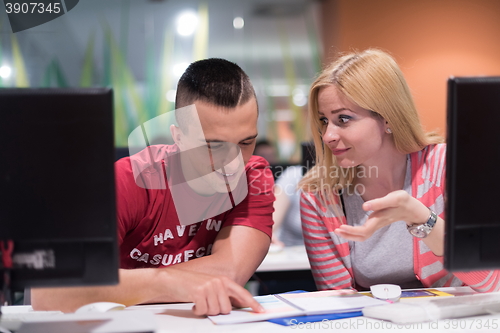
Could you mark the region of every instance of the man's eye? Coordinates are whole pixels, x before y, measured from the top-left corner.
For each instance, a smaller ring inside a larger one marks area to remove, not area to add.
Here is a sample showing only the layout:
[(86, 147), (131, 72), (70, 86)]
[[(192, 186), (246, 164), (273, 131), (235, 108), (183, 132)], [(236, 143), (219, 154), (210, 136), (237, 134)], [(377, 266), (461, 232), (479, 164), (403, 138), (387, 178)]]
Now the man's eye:
[(221, 144), (214, 144), (208, 143), (208, 145), (209, 149), (214, 150), (216, 150), (222, 148), (223, 145)]
[(254, 142), (241, 142), (240, 145), (245, 146), (249, 146)]

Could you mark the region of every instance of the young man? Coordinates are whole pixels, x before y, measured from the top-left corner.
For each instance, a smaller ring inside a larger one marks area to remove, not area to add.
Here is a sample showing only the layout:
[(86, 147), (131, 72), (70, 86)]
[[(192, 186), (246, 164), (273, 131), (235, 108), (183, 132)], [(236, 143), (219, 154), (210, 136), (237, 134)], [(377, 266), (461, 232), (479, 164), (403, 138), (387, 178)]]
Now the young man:
[(273, 206), (273, 178), (264, 159), (252, 155), (256, 141), (258, 108), (254, 90), (247, 75), (235, 64), (222, 59), (208, 59), (192, 63), (178, 82), (176, 102), (176, 116), (179, 126), (171, 126), (171, 132), (176, 144), (152, 146), (131, 157), (119, 160), (116, 164), (118, 219), (118, 237), (120, 248), (120, 283), (116, 286), (43, 289), (33, 289), (32, 294), (33, 307), (40, 310), (57, 309), (70, 312), (85, 304), (100, 301), (110, 301), (129, 305), (152, 302), (195, 302), (194, 311), (198, 315), (228, 313), (232, 306), (250, 306), (256, 311), (261, 310), (260, 306), (242, 286), (246, 283), (266, 255), (270, 242)]

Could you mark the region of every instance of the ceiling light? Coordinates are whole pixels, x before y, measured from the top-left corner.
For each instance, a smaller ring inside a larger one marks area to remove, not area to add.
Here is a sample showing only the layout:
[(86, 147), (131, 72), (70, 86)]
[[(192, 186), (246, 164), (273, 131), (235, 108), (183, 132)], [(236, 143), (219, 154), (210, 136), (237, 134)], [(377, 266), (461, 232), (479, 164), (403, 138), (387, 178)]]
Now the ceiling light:
[(12, 72), (11, 68), (8, 66), (5, 65), (0, 67), (0, 77), (4, 79), (5, 79), (9, 78)]
[(244, 26), (244, 19), (241, 17), (236, 17), (235, 19), (234, 17), (233, 23), (233, 27), (236, 29), (242, 29)]
[(301, 107), (306, 105), (307, 103), (307, 97), (301, 89), (294, 89), (293, 94), (293, 103), (297, 106)]
[(193, 34), (196, 29), (198, 22), (198, 17), (195, 13), (191, 12), (185, 12), (178, 17), (177, 22), (177, 32), (182, 36), (188, 36)]
[(185, 62), (181, 62), (183, 63), (179, 63), (173, 66), (173, 72), (175, 76), (179, 77), (182, 75), (189, 65), (189, 63)]

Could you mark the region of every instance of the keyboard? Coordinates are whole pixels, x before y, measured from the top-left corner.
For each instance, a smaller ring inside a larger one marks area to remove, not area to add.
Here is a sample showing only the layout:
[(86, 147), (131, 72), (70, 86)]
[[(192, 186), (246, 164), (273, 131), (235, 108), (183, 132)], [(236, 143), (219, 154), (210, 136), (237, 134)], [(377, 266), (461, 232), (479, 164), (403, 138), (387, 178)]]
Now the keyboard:
[(12, 306), (8, 307), (2, 306), (1, 308), (2, 314), (0, 318), (0, 327), (13, 331), (15, 331), (19, 329), (23, 322), (40, 319), (49, 316), (59, 315), (63, 313), (60, 311), (33, 311), (31, 306)]
[(377, 319), (388, 320), (400, 324), (430, 321), (442, 319), (447, 319), (467, 317), (478, 315), (492, 314), (496, 313), (500, 314), (500, 292), (460, 296), (439, 298), (418, 302), (398, 303), (364, 308), (362, 311), (364, 316)]

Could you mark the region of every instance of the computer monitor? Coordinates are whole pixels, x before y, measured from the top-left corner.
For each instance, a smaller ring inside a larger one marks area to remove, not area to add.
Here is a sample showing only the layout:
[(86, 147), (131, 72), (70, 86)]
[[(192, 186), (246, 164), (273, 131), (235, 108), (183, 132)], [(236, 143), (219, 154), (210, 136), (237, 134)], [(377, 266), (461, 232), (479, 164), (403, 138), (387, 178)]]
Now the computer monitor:
[[(90, 285), (114, 284), (118, 282), (118, 259), (114, 175), (113, 90), (102, 88), (70, 89), (54, 88), (41, 89), (27, 88), (2, 88), (0, 92), (0, 240), (6, 249), (9, 240), (13, 243), (11, 282), (12, 288)], [(5, 270), (0, 259), (0, 274)]]
[(499, 209), (500, 183), (500, 77), (456, 77), (448, 79), (448, 102), (446, 174), (447, 187), (446, 210), (445, 267), (451, 271), (465, 271), (500, 268), (500, 213)]
[(304, 176), (307, 171), (308, 171), (315, 165), (316, 161), (316, 159), (315, 146), (313, 141), (307, 141), (305, 142), (301, 142), (301, 163), (303, 174)]

